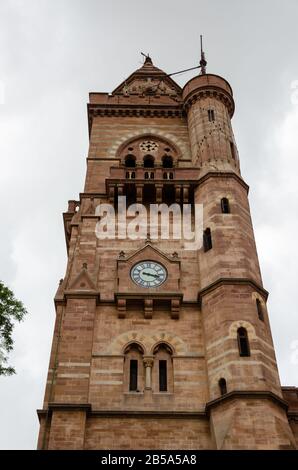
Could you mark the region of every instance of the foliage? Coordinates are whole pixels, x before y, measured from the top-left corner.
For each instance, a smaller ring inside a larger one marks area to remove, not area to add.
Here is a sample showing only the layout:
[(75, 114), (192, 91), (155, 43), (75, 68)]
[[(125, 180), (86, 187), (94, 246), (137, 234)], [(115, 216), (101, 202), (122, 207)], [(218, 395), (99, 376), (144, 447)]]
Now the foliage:
[(27, 312), (22, 302), (16, 299), (13, 292), (0, 281), (0, 375), (10, 375), (16, 373), (13, 367), (7, 365), (8, 358), (7, 354), (13, 349), (13, 343), (12, 334), (14, 325), (14, 321), (22, 321)]

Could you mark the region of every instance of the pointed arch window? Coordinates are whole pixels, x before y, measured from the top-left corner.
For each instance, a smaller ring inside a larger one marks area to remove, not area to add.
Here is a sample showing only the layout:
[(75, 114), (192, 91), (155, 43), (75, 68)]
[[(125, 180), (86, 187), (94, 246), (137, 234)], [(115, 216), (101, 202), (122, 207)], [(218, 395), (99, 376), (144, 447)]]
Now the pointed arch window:
[(143, 351), (141, 347), (137, 344), (129, 344), (125, 350), (124, 367), (124, 379), (125, 387), (126, 391), (133, 392), (139, 392), (143, 390), (144, 386), (144, 378), (143, 355)]
[(250, 356), (250, 350), (248, 336), (247, 331), (244, 327), (240, 327), (237, 331), (238, 346), (239, 350), (239, 355), (242, 357), (246, 357)]
[(172, 353), (172, 349), (166, 344), (162, 343), (157, 345), (154, 351), (154, 392), (171, 392), (173, 388), (173, 376)]

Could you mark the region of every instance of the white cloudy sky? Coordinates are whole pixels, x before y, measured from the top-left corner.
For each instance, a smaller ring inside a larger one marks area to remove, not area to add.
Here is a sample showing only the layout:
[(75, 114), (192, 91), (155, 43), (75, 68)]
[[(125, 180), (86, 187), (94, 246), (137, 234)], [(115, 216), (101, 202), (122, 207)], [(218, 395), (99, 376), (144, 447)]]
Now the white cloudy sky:
[[(0, 278), (14, 290), (18, 298), (22, 299), (30, 312), (25, 322), (15, 328), (15, 348), (10, 361), (16, 367), (17, 375), (0, 379), (0, 448), (35, 448), (39, 423), (35, 411), (42, 403), (54, 318), (53, 296), (60, 278), (64, 276), (66, 254), (61, 213), (66, 209), (68, 199), (75, 199), (83, 188), (88, 142), (86, 107), (89, 91), (111, 91), (142, 63), (140, 51), (150, 52), (155, 64), (169, 73), (196, 65), (199, 54), (199, 34), (204, 34), (209, 71), (224, 76), (232, 84), (236, 101), (236, 112), (233, 123), (241, 159), (243, 176), (251, 187), (250, 200), (265, 288), (270, 291), (269, 303), (271, 323), (282, 383), (288, 385), (298, 385), (298, 310), (296, 297), (298, 282), (297, 214), (298, 192), (298, 99), (290, 85), (298, 78), (297, 46), (298, 42), (298, 2), (294, 0), (255, 0), (248, 2), (236, 0), (150, 0), (0, 0), (0, 203), (1, 209)], [(189, 72), (177, 80), (181, 86), (192, 76)]]

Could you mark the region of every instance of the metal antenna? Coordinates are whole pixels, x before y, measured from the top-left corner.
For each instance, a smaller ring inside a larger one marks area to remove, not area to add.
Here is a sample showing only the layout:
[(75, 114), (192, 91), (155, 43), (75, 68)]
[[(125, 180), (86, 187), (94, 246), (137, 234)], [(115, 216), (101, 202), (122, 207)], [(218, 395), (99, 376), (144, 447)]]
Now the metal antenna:
[(206, 74), (206, 68), (207, 62), (205, 58), (205, 54), (203, 50), (203, 44), (202, 35), (200, 35), (200, 39), (201, 53), (200, 65), (201, 69), (201, 74)]

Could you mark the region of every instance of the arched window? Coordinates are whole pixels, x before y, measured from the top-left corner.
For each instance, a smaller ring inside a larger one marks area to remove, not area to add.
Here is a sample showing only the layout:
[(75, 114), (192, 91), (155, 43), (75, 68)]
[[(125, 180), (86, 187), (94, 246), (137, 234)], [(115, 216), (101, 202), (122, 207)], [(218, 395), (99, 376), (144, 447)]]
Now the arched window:
[(125, 167), (130, 168), (134, 168), (136, 165), (136, 161), (135, 157), (131, 154), (130, 154), (126, 156), (125, 161)]
[(203, 234), (203, 247), (205, 252), (210, 250), (212, 247), (212, 239), (211, 232), (210, 228), (206, 228)]
[(171, 156), (169, 155), (165, 155), (162, 159), (162, 164), (163, 168), (173, 168), (173, 160)]
[(141, 347), (137, 344), (131, 344), (125, 349), (124, 374), (124, 382), (126, 391), (133, 392), (138, 392), (143, 391), (144, 387), (144, 376), (143, 355), (143, 351)]
[(238, 347), (239, 349), (239, 355), (242, 357), (246, 357), (250, 356), (250, 349), (249, 344), (247, 331), (245, 328), (241, 327), (237, 330)]
[(261, 321), (264, 321), (264, 316), (263, 307), (261, 301), (258, 299), (256, 299), (256, 305), (257, 309), (258, 317)]
[(222, 213), (226, 214), (229, 213), (230, 213), (230, 207), (229, 200), (226, 198), (222, 198), (221, 201), (221, 207)]
[(147, 168), (154, 168), (154, 157), (150, 155), (146, 155), (143, 160), (144, 164), (144, 167)]
[(218, 383), (220, 391), (220, 392), (221, 395), (225, 395), (227, 392), (227, 387), (226, 380), (223, 378), (221, 378)]
[(171, 392), (173, 389), (173, 374), (172, 355), (172, 351), (170, 347), (163, 343), (158, 345), (154, 350), (154, 367), (153, 374), (154, 372), (153, 387), (154, 392)]
[(126, 171), (126, 179), (135, 179), (135, 171)]

